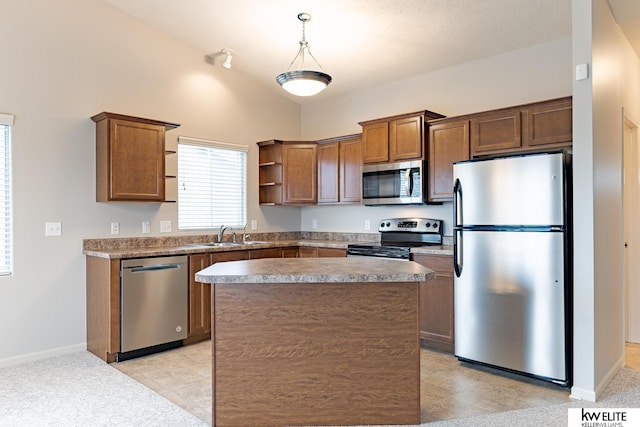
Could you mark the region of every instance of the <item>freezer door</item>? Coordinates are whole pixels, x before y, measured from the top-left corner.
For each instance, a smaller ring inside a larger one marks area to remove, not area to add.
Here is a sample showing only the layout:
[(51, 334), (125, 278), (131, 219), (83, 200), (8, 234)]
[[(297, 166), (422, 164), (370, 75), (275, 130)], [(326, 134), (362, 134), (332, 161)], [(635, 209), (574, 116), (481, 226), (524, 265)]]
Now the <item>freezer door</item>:
[(503, 225), (510, 226), (533, 225), (563, 225), (564, 197), (563, 184), (564, 158), (562, 153), (554, 153), (502, 158), (477, 161), (459, 162), (454, 165), (454, 180), (456, 184), (456, 217), (454, 226)]
[(454, 294), (455, 308), (455, 355), (462, 358), (560, 381), (567, 381), (565, 328), (566, 324), (563, 255), (563, 232), (516, 232), (462, 231), (462, 257), (464, 261), (461, 276), (455, 278)]

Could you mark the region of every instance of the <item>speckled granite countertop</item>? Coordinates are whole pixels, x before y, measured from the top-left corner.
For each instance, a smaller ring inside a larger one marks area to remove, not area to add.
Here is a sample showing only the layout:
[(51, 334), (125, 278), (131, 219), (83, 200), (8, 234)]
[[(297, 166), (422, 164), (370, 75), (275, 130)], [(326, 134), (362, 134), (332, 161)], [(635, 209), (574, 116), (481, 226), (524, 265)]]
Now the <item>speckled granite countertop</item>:
[(430, 280), (435, 276), (434, 271), (417, 263), (397, 260), (373, 258), (278, 258), (274, 259), (262, 259), (217, 263), (196, 273), (195, 277), (197, 281), (208, 283), (341, 283), (384, 282), (416, 282)]
[[(251, 243), (244, 244), (240, 242), (231, 246), (208, 246), (207, 242), (215, 241), (215, 236), (211, 235), (177, 236), (141, 238), (126, 238), (84, 239), (83, 244), (83, 255), (111, 259), (120, 259), (162, 256), (187, 255), (191, 254), (245, 250), (302, 246), (343, 249), (347, 249), (349, 243), (379, 243), (379, 235), (371, 233), (321, 233), (299, 232), (283, 232), (281, 233), (253, 233), (250, 239)], [(453, 247), (446, 244), (442, 245), (413, 248), (411, 253), (447, 255), (453, 255)]]

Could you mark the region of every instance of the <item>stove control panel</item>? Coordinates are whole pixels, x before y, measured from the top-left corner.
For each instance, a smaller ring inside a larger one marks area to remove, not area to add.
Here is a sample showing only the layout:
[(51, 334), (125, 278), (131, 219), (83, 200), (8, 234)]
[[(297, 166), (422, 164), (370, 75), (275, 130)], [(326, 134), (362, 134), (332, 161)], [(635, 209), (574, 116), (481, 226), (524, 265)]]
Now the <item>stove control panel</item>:
[(392, 218), (390, 219), (384, 219), (380, 221), (378, 229), (379, 232), (402, 232), (425, 233), (442, 234), (442, 220), (437, 219), (417, 218)]

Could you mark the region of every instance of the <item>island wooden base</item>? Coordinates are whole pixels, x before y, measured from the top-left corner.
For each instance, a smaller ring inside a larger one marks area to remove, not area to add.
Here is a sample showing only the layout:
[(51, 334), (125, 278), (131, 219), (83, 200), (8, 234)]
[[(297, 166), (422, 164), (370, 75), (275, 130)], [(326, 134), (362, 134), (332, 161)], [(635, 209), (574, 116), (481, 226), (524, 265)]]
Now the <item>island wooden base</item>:
[(308, 283), (214, 284), (212, 290), (213, 416), (212, 425), (217, 426), (363, 425), (368, 424), (420, 424), (420, 373), (418, 317), (418, 282), (403, 283)]

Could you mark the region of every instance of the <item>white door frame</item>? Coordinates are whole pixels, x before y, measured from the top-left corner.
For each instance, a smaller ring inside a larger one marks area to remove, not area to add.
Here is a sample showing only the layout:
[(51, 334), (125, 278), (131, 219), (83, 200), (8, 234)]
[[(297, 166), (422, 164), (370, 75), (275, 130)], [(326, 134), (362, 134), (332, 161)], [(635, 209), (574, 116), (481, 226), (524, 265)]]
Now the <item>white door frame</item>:
[(640, 259), (640, 148), (638, 144), (638, 127), (623, 111), (623, 234), (625, 245), (623, 254), (624, 300), (625, 320), (624, 325), (625, 341), (629, 342), (640, 343), (640, 262), (633, 262)]

